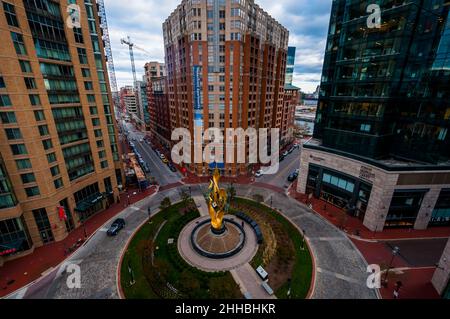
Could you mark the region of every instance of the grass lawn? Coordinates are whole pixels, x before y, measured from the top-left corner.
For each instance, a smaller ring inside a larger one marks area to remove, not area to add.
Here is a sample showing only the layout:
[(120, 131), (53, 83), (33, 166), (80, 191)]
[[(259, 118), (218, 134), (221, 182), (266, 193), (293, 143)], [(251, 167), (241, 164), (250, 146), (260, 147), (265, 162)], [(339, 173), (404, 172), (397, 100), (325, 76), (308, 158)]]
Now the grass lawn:
[[(185, 206), (181, 202), (162, 211), (152, 219), (152, 224), (145, 224), (138, 232), (132, 240), (124, 258), (121, 268), (121, 285), (127, 299), (182, 298), (209, 299), (214, 298), (220, 299), (225, 298), (241, 298), (242, 294), (229, 272), (209, 273), (201, 271), (187, 264), (178, 253), (177, 244), (178, 236), (183, 227), (194, 219), (199, 217), (198, 211), (194, 210), (183, 215), (179, 211)], [(128, 272), (128, 261), (130, 261), (133, 269), (136, 282), (135, 286), (129, 287), (130, 276)], [(174, 239), (174, 244), (168, 244), (168, 239)], [(154, 238), (159, 229), (158, 238)], [(154, 257), (152, 262), (152, 252)]]
[[(257, 212), (259, 217), (269, 224), (274, 220), (279, 223), (292, 242), (295, 254), (291, 276), (291, 299), (302, 299), (306, 298), (311, 285), (312, 273), (312, 261), (311, 256), (306, 244), (304, 250), (301, 249), (303, 242), (303, 237), (295, 226), (289, 221), (281, 215), (267, 206), (253, 201), (241, 198), (235, 198), (234, 203), (242, 207), (248, 207)], [(276, 296), (281, 299), (288, 299), (287, 293), (289, 289), (289, 283), (286, 281), (280, 288), (275, 291)], [(254, 268), (260, 265), (267, 266), (263, 262), (263, 253), (261, 248), (251, 263)], [(283, 245), (283, 243), (278, 243), (278, 245)]]

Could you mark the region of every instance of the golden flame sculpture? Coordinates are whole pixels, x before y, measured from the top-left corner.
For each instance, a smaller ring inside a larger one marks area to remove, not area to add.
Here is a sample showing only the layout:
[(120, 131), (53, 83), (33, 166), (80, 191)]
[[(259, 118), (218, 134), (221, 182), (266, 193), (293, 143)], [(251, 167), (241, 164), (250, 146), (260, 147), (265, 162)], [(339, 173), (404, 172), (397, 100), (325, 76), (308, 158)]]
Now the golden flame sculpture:
[(211, 218), (211, 225), (213, 229), (219, 232), (223, 229), (223, 222), (224, 216), (227, 210), (227, 191), (224, 189), (220, 189), (219, 185), (220, 175), (220, 171), (216, 168), (209, 186), (207, 194), (205, 195), (208, 206), (209, 213)]

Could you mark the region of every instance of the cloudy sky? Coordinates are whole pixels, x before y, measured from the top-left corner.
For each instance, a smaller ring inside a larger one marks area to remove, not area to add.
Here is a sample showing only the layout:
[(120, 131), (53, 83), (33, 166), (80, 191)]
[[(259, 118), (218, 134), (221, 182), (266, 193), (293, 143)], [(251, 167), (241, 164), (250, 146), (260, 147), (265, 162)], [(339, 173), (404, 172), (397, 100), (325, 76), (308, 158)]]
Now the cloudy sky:
[[(164, 63), (164, 55), (162, 29), (162, 23), (182, 0), (105, 0), (108, 21), (116, 73), (119, 87), (132, 84), (132, 78), (128, 47), (120, 44), (120, 39), (129, 36), (134, 43), (146, 51), (134, 50), (138, 74), (138, 78), (142, 78), (144, 62), (155, 60)], [(306, 92), (313, 92), (319, 83), (323, 61), (323, 56), (328, 28), (332, 0), (255, 0), (259, 5), (290, 31), (290, 38), (289, 45), (297, 47), (296, 64), (294, 79), (294, 84), (302, 88)]]

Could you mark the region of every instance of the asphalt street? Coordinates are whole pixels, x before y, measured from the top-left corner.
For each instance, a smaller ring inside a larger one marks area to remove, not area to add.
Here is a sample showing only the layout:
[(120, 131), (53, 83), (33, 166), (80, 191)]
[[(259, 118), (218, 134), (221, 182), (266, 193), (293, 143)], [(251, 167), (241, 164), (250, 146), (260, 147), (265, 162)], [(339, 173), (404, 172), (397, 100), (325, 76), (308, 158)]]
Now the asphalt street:
[(138, 152), (142, 157), (145, 162), (149, 165), (151, 171), (150, 176), (154, 177), (161, 187), (162, 186), (173, 184), (179, 182), (182, 178), (181, 172), (172, 172), (162, 161), (151, 147), (145, 141), (141, 142), (142, 138), (145, 137), (145, 134), (134, 129), (133, 125), (129, 123), (125, 123), (124, 125), (128, 133), (129, 139), (134, 139), (134, 143)]
[[(110, 222), (103, 227), (82, 247), (60, 266), (54, 268), (43, 278), (9, 296), (12, 300), (24, 298), (31, 299), (41, 298), (66, 299), (103, 299), (118, 298), (117, 281), (117, 272), (120, 258), (128, 240), (139, 226), (147, 220), (147, 207), (151, 207), (152, 211), (156, 212), (162, 199), (168, 196), (173, 203), (179, 201), (181, 187), (176, 187), (153, 195), (127, 208), (117, 216), (125, 219), (127, 223), (125, 229), (120, 232), (118, 236), (111, 238), (105, 234)], [(268, 199), (273, 194), (273, 205), (301, 229), (305, 230), (309, 244), (314, 255), (316, 270), (314, 289), (311, 298), (366, 299), (377, 298), (376, 292), (366, 286), (367, 275), (366, 270), (367, 264), (359, 252), (346, 235), (319, 217), (305, 206), (284, 194), (274, 193), (270, 190), (253, 186), (243, 185), (236, 185), (237, 196), (252, 198), (254, 194), (259, 194)], [(68, 264), (78, 264), (81, 271), (81, 289), (70, 289), (67, 285), (68, 275), (65, 271)], [(200, 196), (207, 185), (191, 185), (193, 196)]]
[(280, 167), (278, 173), (274, 175), (263, 175), (262, 177), (256, 178), (256, 182), (259, 182), (272, 185), (281, 188), (287, 188), (293, 183), (288, 181), (288, 178), (295, 170), (300, 168), (300, 156), (301, 152), (300, 149), (295, 149), (292, 153), (287, 156), (281, 163), (280, 161)]

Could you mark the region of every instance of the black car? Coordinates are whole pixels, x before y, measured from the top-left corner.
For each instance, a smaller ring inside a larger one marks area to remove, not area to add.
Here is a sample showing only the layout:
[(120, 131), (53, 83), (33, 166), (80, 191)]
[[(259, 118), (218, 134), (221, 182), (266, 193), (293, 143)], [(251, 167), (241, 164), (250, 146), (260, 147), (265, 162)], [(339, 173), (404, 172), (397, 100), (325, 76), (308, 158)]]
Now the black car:
[(291, 182), (295, 181), (298, 177), (299, 174), (296, 172), (292, 173), (288, 178), (288, 181)]
[(120, 218), (115, 220), (108, 230), (107, 233), (108, 236), (115, 236), (124, 228), (126, 224), (124, 219)]
[(175, 165), (169, 164), (168, 165), (169, 169), (173, 172), (176, 172), (177, 171), (175, 167), (173, 166)]

